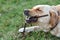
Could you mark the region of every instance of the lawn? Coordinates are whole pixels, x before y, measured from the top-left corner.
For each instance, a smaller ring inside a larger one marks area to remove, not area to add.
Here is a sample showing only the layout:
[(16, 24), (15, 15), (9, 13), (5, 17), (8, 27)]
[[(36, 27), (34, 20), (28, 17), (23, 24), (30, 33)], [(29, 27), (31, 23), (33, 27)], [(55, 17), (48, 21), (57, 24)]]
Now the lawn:
[[(19, 36), (21, 36), (19, 32), (18, 34), (18, 30), (22, 25), (23, 23), (24, 25), (24, 18), (23, 13), (24, 9), (29, 8), (31, 8), (36, 5), (41, 4), (55, 5), (60, 4), (60, 0), (0, 0), (0, 40), (22, 40), (24, 39)], [(54, 36), (49, 33), (39, 32), (34, 32), (30, 33), (30, 35), (27, 35), (25, 39), (26, 40), (60, 40), (60, 38), (58, 38)]]

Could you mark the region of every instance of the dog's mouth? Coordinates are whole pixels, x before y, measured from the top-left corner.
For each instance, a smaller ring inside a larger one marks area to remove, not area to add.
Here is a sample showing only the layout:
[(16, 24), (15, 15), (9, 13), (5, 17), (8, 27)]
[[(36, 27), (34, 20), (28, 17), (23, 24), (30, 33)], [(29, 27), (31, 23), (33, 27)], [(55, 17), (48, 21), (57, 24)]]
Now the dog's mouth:
[(37, 22), (38, 20), (37, 16), (30, 16), (32, 17), (27, 17), (26, 22), (28, 23)]
[(38, 16), (34, 16), (26, 17), (29, 19), (26, 19), (27, 24), (28, 23), (32, 23), (33, 22), (34, 23), (38, 21), (38, 18), (45, 17), (49, 15), (47, 13), (46, 15)]

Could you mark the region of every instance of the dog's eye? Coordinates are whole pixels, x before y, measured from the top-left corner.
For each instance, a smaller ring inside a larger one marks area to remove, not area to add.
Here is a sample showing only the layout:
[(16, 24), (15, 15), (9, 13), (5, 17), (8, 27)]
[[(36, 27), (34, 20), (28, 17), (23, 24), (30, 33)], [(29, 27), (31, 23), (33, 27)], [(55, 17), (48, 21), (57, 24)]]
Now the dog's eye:
[(43, 10), (37, 9), (35, 10), (39, 11), (41, 11)]

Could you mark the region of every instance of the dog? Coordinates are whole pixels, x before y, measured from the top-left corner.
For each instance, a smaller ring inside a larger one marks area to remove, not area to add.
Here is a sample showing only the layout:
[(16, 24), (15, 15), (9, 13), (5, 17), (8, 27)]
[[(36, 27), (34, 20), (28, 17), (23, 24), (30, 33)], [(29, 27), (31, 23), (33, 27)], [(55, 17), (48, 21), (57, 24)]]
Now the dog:
[[(60, 37), (60, 5), (55, 5), (57, 6), (52, 5), (54, 6), (46, 5), (37, 5), (32, 8), (30, 9), (25, 9), (24, 11), (25, 13), (24, 14), (29, 18), (25, 19), (28, 20), (25, 22), (35, 24), (34, 26), (28, 27), (25, 28), (25, 32), (38, 31), (50, 32), (51, 34), (56, 36), (59, 37)], [(19, 31), (19, 32), (23, 32), (24, 28), (20, 28)], [(43, 16), (46, 15), (48, 16)], [(41, 16), (43, 17), (40, 17)], [(31, 22), (31, 20), (32, 20), (32, 21)], [(34, 20), (35, 20), (35, 21), (34, 22)]]

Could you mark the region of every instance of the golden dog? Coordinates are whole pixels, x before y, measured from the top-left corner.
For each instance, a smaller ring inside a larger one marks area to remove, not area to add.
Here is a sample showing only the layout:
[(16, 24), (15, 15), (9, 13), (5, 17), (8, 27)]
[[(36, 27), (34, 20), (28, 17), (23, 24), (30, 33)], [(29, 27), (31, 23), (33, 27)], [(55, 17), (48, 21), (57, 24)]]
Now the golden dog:
[[(49, 32), (53, 35), (58, 36), (56, 37), (60, 37), (60, 5), (53, 6), (47, 5), (38, 5), (34, 6), (32, 9), (28, 9), (24, 10), (26, 16), (28, 16), (28, 18), (33, 16), (34, 18), (34, 16), (38, 18), (37, 19), (35, 22), (30, 22), (36, 25), (31, 27), (26, 27), (25, 30), (25, 32), (36, 31), (40, 31)], [(23, 32), (24, 28), (20, 28), (19, 31), (19, 32)], [(42, 15), (47, 15), (49, 16), (44, 16)], [(42, 16), (44, 17), (38, 17), (41, 16)]]

